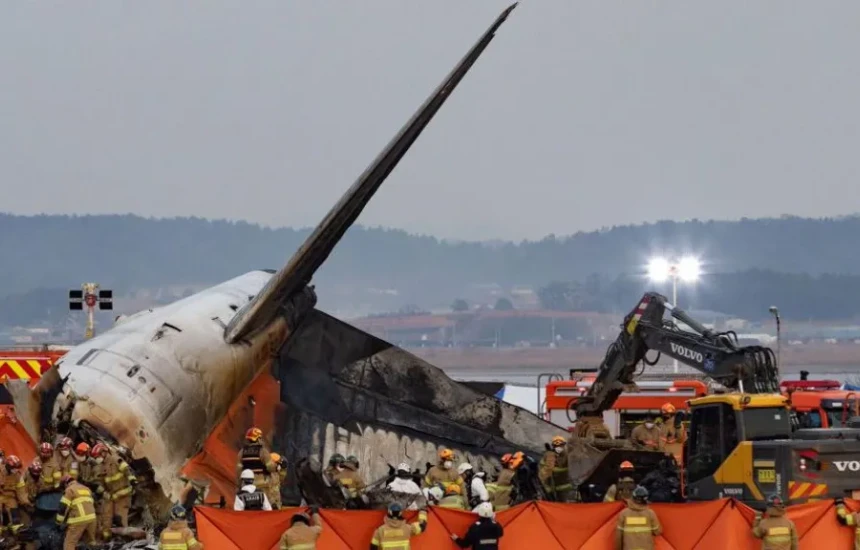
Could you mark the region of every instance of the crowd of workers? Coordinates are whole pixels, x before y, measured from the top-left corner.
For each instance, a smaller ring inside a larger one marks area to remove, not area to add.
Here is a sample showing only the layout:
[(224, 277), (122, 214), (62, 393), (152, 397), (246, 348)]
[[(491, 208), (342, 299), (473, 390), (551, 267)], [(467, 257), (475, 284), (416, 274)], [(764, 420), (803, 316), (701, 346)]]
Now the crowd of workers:
[[(98, 442), (91, 448), (85, 441), (75, 445), (69, 437), (61, 437), (55, 446), (46, 442), (39, 445), (38, 456), (25, 468), (18, 456), (0, 454), (0, 533), (14, 537), (31, 519), (37, 498), (47, 493), (60, 494), (59, 506), (54, 521), (63, 535), (63, 550), (74, 550), (79, 542), (90, 544), (111, 539), (114, 521), (128, 528), (128, 516), (137, 481), (131, 467), (107, 445)], [(391, 492), (411, 497), (408, 505), (390, 503), (383, 523), (373, 534), (370, 550), (408, 550), (411, 538), (423, 534), (427, 524), (427, 505), (475, 512), (479, 517), (463, 537), (450, 535), (458, 547), (485, 550), (496, 549), (505, 531), (495, 520), (495, 512), (511, 507), (518, 475), (527, 458), (522, 451), (501, 456), (502, 469), (491, 478), (465, 461), (455, 467), (456, 455), (450, 448), (440, 450), (437, 463), (422, 476), (405, 463), (398, 464), (386, 485)], [(282, 507), (281, 488), (287, 476), (286, 461), (266, 447), (261, 429), (249, 429), (235, 465), (239, 486), (232, 508), (238, 511), (274, 511)], [(648, 505), (648, 491), (634, 481), (635, 466), (627, 460), (620, 465), (618, 479), (605, 493), (604, 502), (624, 502), (627, 506), (618, 516), (616, 543), (618, 550), (654, 549), (654, 538), (663, 532), (658, 516)], [(568, 475), (567, 439), (557, 436), (552, 439), (538, 466), (538, 479), (546, 496), (558, 502), (577, 501), (577, 495)], [(762, 539), (764, 550), (797, 550), (797, 531), (786, 515), (784, 503), (777, 494), (767, 498), (767, 513), (756, 517), (752, 531), (755, 537)], [(631, 432), (630, 441), (638, 448), (668, 451), (672, 445), (683, 444), (686, 436), (682, 423), (676, 421), (674, 406), (666, 404), (659, 419), (651, 417)], [(357, 457), (334, 454), (321, 475), (326, 486), (341, 490), (346, 499), (362, 500), (368, 487), (360, 475)], [(310, 514), (296, 513), (280, 540), (280, 550), (313, 550), (323, 530), (317, 507), (311, 507)], [(188, 509), (179, 503), (170, 510), (170, 520), (159, 536), (159, 550), (203, 550), (188, 522)], [(840, 523), (855, 528), (860, 541), (860, 515), (849, 512), (841, 501), (837, 501), (837, 513)], [(403, 512), (410, 509), (419, 511), (416, 523), (406, 523)], [(24, 542), (23, 548), (33, 548), (32, 542)], [(196, 503), (202, 503), (202, 494), (197, 494)]]

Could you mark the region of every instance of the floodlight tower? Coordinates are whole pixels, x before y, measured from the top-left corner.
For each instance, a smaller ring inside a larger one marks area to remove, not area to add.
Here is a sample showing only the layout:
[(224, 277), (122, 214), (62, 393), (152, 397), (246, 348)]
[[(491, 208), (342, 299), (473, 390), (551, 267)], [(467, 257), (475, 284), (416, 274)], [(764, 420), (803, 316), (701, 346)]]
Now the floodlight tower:
[(112, 290), (100, 290), (99, 283), (83, 283), (80, 290), (69, 290), (69, 309), (75, 311), (83, 310), (84, 305), (86, 305), (87, 311), (87, 323), (85, 339), (91, 339), (94, 335), (94, 314), (97, 304), (99, 310), (112, 310)]
[[(648, 275), (651, 280), (658, 283), (663, 282), (667, 279), (671, 279), (672, 283), (672, 305), (677, 308), (677, 286), (679, 279), (683, 282), (695, 282), (699, 277), (701, 273), (701, 263), (696, 257), (685, 257), (675, 261), (671, 261), (664, 258), (656, 258), (651, 261), (648, 266)], [(677, 359), (673, 359), (673, 371), (678, 374), (678, 364)]]

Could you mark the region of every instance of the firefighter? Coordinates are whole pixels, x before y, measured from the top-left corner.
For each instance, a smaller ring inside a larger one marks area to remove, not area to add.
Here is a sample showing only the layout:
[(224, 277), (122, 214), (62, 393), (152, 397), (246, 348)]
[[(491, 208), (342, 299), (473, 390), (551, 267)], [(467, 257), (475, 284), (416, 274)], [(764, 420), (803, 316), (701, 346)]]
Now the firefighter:
[(685, 427), (682, 422), (678, 419), (676, 409), (674, 405), (670, 403), (665, 403), (661, 408), (661, 422), (660, 426), (661, 436), (661, 441), (665, 450), (673, 454), (680, 463), (683, 445), (686, 441), (687, 436)]
[[(389, 490), (396, 493), (400, 493), (417, 496), (422, 494), (421, 488), (415, 482), (412, 476), (411, 469), (409, 465), (405, 463), (400, 463), (395, 470), (395, 477), (387, 486)], [(412, 501), (408, 507), (409, 510), (418, 510), (417, 499)]]
[(760, 513), (756, 514), (752, 529), (752, 533), (755, 537), (763, 540), (762, 550), (798, 550), (798, 535), (794, 523), (785, 516), (785, 507), (784, 502), (778, 494), (771, 494), (766, 498), (767, 506), (764, 518)]
[(274, 510), (280, 509), (282, 505), (281, 492), (281, 487), (286, 479), (286, 459), (282, 457), (277, 453), (271, 453), (270, 458), (275, 469), (269, 476), (267, 496)]
[(72, 456), (72, 449), (73, 441), (68, 437), (63, 437), (56, 446), (56, 458), (61, 477), (65, 477), (67, 475), (71, 475), (71, 471), (73, 466), (74, 460)]
[(203, 550), (204, 546), (196, 538), (194, 533), (188, 525), (186, 509), (181, 505), (174, 505), (170, 512), (170, 521), (160, 535), (159, 538), (158, 550)]
[(54, 449), (50, 443), (44, 442), (39, 446), (39, 457), (42, 464), (42, 471), (41, 484), (39, 488), (39, 494), (59, 490), (62, 477), (59, 465), (55, 456)]
[(438, 507), (461, 510), (467, 510), (466, 505), (462, 493), (460, 485), (451, 483), (445, 490), (445, 495), (438, 504)]
[(389, 505), (384, 523), (374, 533), (369, 550), (410, 550), (410, 541), (412, 537), (422, 534), (427, 527), (427, 515), (425, 510), (419, 511), (418, 522), (410, 524), (406, 523), (403, 517), (403, 507), (396, 502)]
[(658, 451), (662, 451), (664, 448), (661, 438), (661, 430), (655, 423), (654, 415), (650, 413), (646, 416), (644, 423), (637, 426), (631, 433), (630, 439), (634, 447), (638, 449)]
[[(27, 475), (24, 476), (25, 486), (29, 502), (34, 504), (38, 495), (38, 491), (42, 470), (42, 466), (40, 461), (37, 457), (29, 466)], [(23, 522), (26, 524), (29, 522), (25, 521)]]
[(0, 476), (0, 510), (0, 519), (2, 519), (2, 527), (0, 527), (0, 533), (8, 533), (15, 536), (22, 527), (21, 508), (30, 506), (30, 501), (27, 494), (26, 483), (22, 474), (22, 461), (15, 455), (9, 455), (5, 459), (2, 469), (2, 476)]
[(88, 545), (96, 544), (96, 526), (97, 520), (92, 492), (86, 487), (68, 476), (62, 477), (60, 487), (64, 491), (56, 517), (56, 522), (65, 532), (63, 550), (75, 550), (79, 541), (86, 535)]
[(504, 510), (510, 507), (514, 482), (517, 474), (517, 470), (524, 460), (522, 451), (512, 454), (506, 454), (501, 457), (500, 461), (503, 467), (497, 476), (495, 481), (486, 485), (491, 501), (495, 510), (499, 511)]
[(304, 513), (298, 513), (293, 515), (291, 519), (291, 526), (281, 536), (280, 541), (279, 550), (316, 550), (316, 543), (321, 535), (323, 529), (321, 520), (317, 506), (310, 506), (310, 517)]
[(625, 461), (620, 464), (618, 481), (608, 488), (604, 498), (604, 502), (614, 502), (618, 500), (626, 503), (632, 496), (632, 493), (636, 486), (636, 484), (632, 477), (634, 472), (634, 466), (630, 461)]
[(69, 474), (73, 479), (80, 480), (92, 490), (93, 488), (86, 481), (93, 482), (92, 476), (93, 464), (89, 456), (91, 449), (87, 443), (82, 442), (77, 445), (72, 453), (73, 462), (70, 469)]
[(330, 486), (335, 486), (345, 470), (345, 457), (338, 453), (336, 453), (330, 457), (328, 465), (323, 474), (324, 481)]
[(540, 461), (539, 472), (539, 477), (549, 497), (556, 502), (568, 502), (572, 497), (573, 488), (568, 475), (568, 458), (566, 450), (566, 440), (560, 436), (554, 436), (549, 447)]
[(662, 527), (656, 514), (647, 505), (648, 492), (644, 487), (638, 486), (633, 490), (631, 498), (627, 503), (627, 507), (618, 516), (615, 542), (616, 550), (655, 550), (654, 538), (662, 533)]
[(234, 503), (234, 510), (237, 511), (271, 511), (272, 509), (270, 502), (264, 491), (258, 489), (254, 483), (256, 475), (252, 470), (244, 470), (241, 475), (241, 488), (237, 493)]
[(237, 478), (243, 471), (250, 470), (255, 473), (254, 484), (259, 490), (264, 491), (268, 490), (269, 479), (269, 475), (276, 470), (271, 460), (271, 454), (264, 443), (262, 431), (256, 427), (252, 427), (246, 432), (244, 444), (238, 455), (238, 459), (236, 468)]
[(454, 461), (455, 457), (454, 452), (450, 449), (445, 448), (439, 451), (439, 456), (438, 464), (429, 468), (423, 481), (425, 487), (431, 487), (440, 482), (447, 491), (449, 485), (454, 484), (459, 485), (462, 493), (462, 480), (454, 467)]
[(94, 459), (99, 469), (100, 478), (97, 492), (99, 493), (102, 499), (99, 513), (102, 536), (108, 541), (111, 537), (111, 530), (114, 517), (118, 516), (122, 527), (128, 527), (128, 516), (134, 489), (137, 483), (137, 479), (128, 464), (120, 457), (115, 456), (104, 443), (98, 443), (91, 449), (91, 455)]
[(501, 525), (495, 521), (492, 505), (487, 501), (478, 505), (475, 510), (479, 518), (475, 523), (471, 525), (465, 536), (461, 538), (454, 534), (451, 535), (452, 540), (461, 548), (471, 548), (474, 550), (498, 550), (499, 546), (499, 540), (504, 536), (504, 531)]
[(854, 550), (860, 550), (860, 514), (851, 512), (845, 507), (844, 498), (837, 498), (835, 499), (837, 519), (840, 524), (850, 527), (853, 527), (855, 531), (855, 537)]
[(359, 463), (357, 457), (351, 455), (345, 459), (342, 472), (338, 479), (338, 483), (343, 487), (349, 499), (359, 499), (361, 492), (365, 487), (365, 483), (358, 471)]

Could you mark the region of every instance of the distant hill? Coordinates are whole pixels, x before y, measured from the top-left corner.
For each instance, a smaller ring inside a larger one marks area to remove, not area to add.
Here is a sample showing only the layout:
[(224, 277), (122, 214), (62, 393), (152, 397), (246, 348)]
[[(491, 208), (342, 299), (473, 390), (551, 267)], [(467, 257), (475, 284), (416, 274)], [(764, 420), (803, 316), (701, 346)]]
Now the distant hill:
[[(538, 242), (451, 243), (398, 230), (353, 227), (316, 278), (324, 306), (340, 307), (343, 300), (389, 305), (394, 309), (408, 302), (427, 308), (449, 303), (470, 285), (496, 283), (504, 289), (514, 285), (542, 286), (551, 281), (585, 281), (592, 273), (611, 278), (636, 275), (652, 253), (696, 253), (706, 260), (706, 269), (713, 273), (735, 273), (750, 270), (798, 275), (792, 294), (819, 283), (799, 275), (860, 275), (860, 258), (854, 253), (860, 229), (860, 216), (831, 219), (788, 218), (729, 221), (661, 222), (649, 225), (616, 227), (564, 237), (550, 236)], [(37, 288), (58, 289), (74, 287), (87, 280), (95, 280), (118, 293), (174, 285), (196, 285), (214, 283), (256, 268), (281, 267), (308, 234), (309, 229), (270, 229), (243, 222), (210, 221), (198, 218), (148, 219), (131, 215), (85, 216), (20, 216), (0, 214), (0, 296), (18, 295)], [(726, 300), (714, 298), (715, 304), (696, 304), (720, 311), (732, 310)], [(767, 276), (758, 274), (756, 288), (768, 288)], [(851, 288), (853, 277), (840, 280), (839, 289)], [(628, 297), (621, 290), (612, 290), (623, 303)]]

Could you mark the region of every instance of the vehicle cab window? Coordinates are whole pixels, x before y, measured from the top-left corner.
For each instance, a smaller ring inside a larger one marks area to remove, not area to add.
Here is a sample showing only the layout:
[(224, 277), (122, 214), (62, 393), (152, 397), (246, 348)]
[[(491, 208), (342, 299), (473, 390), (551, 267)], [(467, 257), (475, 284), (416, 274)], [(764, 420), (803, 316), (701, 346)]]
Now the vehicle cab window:
[(811, 410), (809, 411), (798, 411), (797, 414), (800, 428), (822, 428), (822, 421), (821, 416), (818, 410)]
[(736, 413), (729, 404), (715, 404), (699, 407), (692, 411), (691, 424), (694, 428), (689, 435), (687, 445), (687, 471), (690, 482), (695, 482), (706, 478), (714, 474), (729, 454), (734, 450), (738, 443), (738, 431)]

